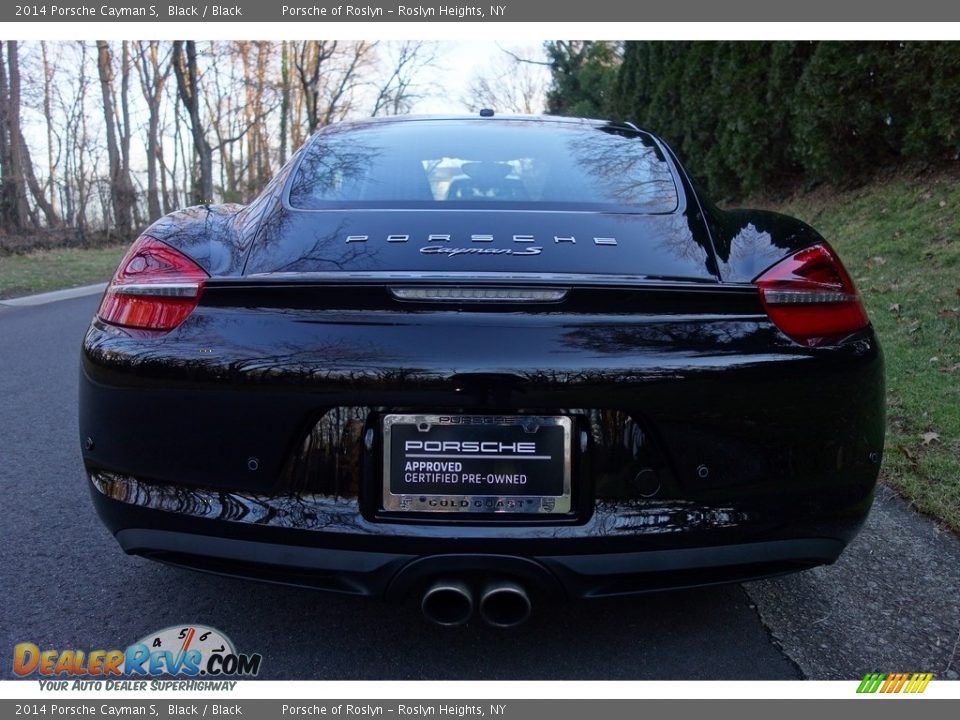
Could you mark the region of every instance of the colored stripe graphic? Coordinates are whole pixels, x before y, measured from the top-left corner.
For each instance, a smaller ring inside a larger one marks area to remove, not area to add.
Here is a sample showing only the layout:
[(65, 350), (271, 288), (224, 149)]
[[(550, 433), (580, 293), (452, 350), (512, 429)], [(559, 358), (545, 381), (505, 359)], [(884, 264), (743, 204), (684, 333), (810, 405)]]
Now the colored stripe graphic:
[(890, 674), (880, 673), (867, 673), (855, 692), (869, 694), (878, 692), (883, 694), (906, 693), (914, 694), (923, 693), (929, 683), (933, 677), (932, 673), (894, 673)]
[(923, 693), (933, 676), (932, 673), (915, 673), (911, 679), (910, 683), (905, 691), (909, 693)]
[(886, 680), (881, 687), (879, 691), (881, 693), (891, 693), (902, 675), (899, 673), (893, 673), (888, 675)]
[(879, 688), (886, 675), (882, 673), (867, 673), (864, 677), (860, 685), (857, 690), (857, 693), (875, 693)]

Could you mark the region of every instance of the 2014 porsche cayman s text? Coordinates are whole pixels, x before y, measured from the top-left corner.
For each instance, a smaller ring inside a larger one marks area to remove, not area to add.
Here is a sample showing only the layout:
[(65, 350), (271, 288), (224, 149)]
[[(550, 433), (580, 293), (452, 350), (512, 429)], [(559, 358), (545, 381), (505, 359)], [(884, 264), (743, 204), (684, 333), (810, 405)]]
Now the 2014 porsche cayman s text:
[(833, 562), (862, 524), (872, 499), (885, 434), (882, 354), (850, 277), (827, 242), (803, 222), (765, 211), (720, 211), (698, 192), (674, 154), (658, 137), (629, 125), (555, 118), (504, 118), (488, 117), (396, 119), (340, 124), (316, 133), (251, 204), (192, 207), (163, 217), (134, 242), (108, 287), (83, 343), (80, 418), (83, 457), (98, 513), (126, 552), (203, 570), (361, 595), (417, 599), (428, 617), (443, 624), (463, 624), (476, 612), (492, 625), (510, 626), (525, 619), (536, 596), (599, 597), (754, 578)]

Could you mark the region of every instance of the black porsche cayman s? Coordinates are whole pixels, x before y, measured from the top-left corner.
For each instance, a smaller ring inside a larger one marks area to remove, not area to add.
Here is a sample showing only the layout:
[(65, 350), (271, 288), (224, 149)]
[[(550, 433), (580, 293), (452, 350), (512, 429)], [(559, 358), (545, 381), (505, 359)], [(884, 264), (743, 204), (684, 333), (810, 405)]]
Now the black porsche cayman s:
[(656, 136), (627, 124), (556, 118), (509, 118), (483, 117), (389, 119), (334, 125), (314, 135), (250, 205), (195, 206), (163, 217), (134, 242), (111, 282), (83, 342), (80, 407), (82, 454), (98, 513), (126, 552), (205, 571), (391, 599), (415, 598), (433, 621), (456, 626), (474, 615), (501, 627), (522, 622), (536, 596), (598, 597), (756, 578), (833, 562), (860, 527), (871, 504), (885, 436), (882, 353), (849, 274), (824, 238), (798, 220), (764, 211), (720, 211), (699, 192), (672, 151)]

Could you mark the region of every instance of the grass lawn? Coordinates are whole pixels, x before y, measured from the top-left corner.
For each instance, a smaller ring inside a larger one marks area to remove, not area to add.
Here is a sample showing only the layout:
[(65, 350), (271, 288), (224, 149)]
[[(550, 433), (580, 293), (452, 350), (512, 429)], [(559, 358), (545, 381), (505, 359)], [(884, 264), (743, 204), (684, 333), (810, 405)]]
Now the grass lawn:
[(881, 478), (920, 510), (939, 519), (955, 530), (960, 530), (960, 175), (955, 174), (902, 174), (849, 192), (823, 189), (768, 207), (803, 219), (815, 227), (837, 250), (858, 286), (884, 350), (887, 371), (888, 431)]
[(0, 299), (16, 297), (54, 290), (81, 286), (109, 280), (116, 268), (127, 247), (121, 245), (92, 249), (62, 249), (38, 251), (23, 255), (0, 256)]

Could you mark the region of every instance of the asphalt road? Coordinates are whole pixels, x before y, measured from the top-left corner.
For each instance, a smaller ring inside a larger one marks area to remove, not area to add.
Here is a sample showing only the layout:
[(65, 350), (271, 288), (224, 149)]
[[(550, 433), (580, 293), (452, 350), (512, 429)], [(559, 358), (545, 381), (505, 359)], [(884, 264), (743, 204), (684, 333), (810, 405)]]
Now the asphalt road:
[(533, 618), (518, 631), (495, 631), (479, 623), (448, 631), (423, 622), (416, 609), (199, 574), (125, 556), (98, 520), (91, 505), (79, 455), (76, 410), (78, 352), (81, 338), (98, 298), (94, 296), (30, 307), (0, 307), (0, 622), (0, 678), (12, 677), (12, 646), (29, 641), (46, 648), (120, 649), (149, 633), (174, 624), (200, 623), (221, 629), (242, 652), (263, 654), (262, 677), (270, 679), (791, 679), (805, 677), (855, 679), (870, 671), (929, 671), (940, 677), (956, 677), (960, 613), (960, 541), (914, 513), (890, 492), (883, 493), (866, 529), (837, 565), (777, 580), (672, 594), (537, 607)]

